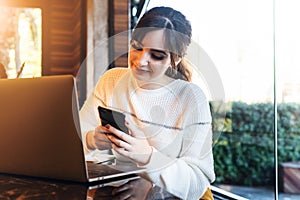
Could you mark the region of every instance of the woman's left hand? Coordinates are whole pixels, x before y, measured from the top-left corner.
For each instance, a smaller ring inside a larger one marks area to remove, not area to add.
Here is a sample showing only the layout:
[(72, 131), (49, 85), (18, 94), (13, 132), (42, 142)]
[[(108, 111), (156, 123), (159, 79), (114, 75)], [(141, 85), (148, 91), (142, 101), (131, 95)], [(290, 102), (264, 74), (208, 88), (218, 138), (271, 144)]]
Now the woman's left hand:
[(112, 143), (112, 147), (115, 151), (123, 156), (128, 158), (136, 162), (140, 165), (144, 165), (148, 163), (152, 154), (152, 148), (149, 144), (143, 132), (129, 120), (126, 118), (125, 124), (129, 131), (130, 135), (127, 134), (111, 126), (106, 126), (107, 130), (113, 134), (107, 136), (108, 138)]

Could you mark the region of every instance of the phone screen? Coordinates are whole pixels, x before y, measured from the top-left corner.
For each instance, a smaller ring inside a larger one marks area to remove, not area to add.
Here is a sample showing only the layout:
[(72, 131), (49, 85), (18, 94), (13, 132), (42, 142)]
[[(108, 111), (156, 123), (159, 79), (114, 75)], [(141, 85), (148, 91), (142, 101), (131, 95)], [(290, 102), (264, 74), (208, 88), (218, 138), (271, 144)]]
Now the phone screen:
[(98, 105), (98, 110), (102, 126), (104, 126), (108, 124), (128, 134), (129, 134), (127, 127), (125, 125), (125, 116), (123, 113), (106, 108), (99, 106)]

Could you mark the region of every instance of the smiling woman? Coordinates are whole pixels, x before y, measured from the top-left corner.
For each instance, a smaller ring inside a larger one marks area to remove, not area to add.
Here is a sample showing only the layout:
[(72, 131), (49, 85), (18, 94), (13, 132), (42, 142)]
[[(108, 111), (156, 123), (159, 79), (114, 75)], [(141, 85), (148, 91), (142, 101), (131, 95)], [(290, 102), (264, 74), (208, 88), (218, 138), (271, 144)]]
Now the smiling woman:
[(153, 30), (145, 35), (142, 41), (138, 42), (133, 40), (131, 44), (129, 60), (133, 75), (137, 80), (140, 87), (146, 89), (156, 89), (161, 87), (171, 82), (173, 79), (165, 75), (166, 70), (170, 67), (171, 64), (170, 53), (164, 49), (166, 49), (164, 45), (164, 30)]
[[(84, 143), (87, 155), (96, 150), (111, 149), (118, 160), (126, 159), (139, 167), (146, 168), (146, 172), (142, 176), (182, 199), (197, 199), (213, 195), (209, 189), (210, 184), (215, 178), (213, 165), (212, 146), (211, 115), (207, 98), (201, 88), (190, 82), (190, 75), (189, 66), (184, 62), (187, 48), (191, 41), (191, 25), (182, 13), (169, 7), (156, 7), (146, 12), (135, 27), (133, 31), (129, 54), (129, 68), (113, 68), (104, 73), (98, 82), (93, 92), (86, 101), (80, 111), (80, 117)], [(99, 105), (120, 111), (126, 114), (125, 125), (128, 129), (130, 134), (126, 134), (110, 125), (102, 126), (96, 109)], [(107, 131), (111, 134), (101, 134)]]

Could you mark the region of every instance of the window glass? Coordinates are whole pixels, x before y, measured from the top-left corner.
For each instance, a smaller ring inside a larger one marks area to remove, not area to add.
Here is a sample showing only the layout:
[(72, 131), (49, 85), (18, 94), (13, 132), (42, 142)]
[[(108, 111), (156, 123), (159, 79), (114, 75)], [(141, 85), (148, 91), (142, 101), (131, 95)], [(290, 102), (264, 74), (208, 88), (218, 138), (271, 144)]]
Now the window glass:
[(41, 8), (28, 8), (6, 7), (0, 7), (0, 19), (2, 23), (2, 27), (0, 31), (0, 62), (4, 67), (7, 78), (17, 78), (34, 77), (41, 76)]
[(275, 60), (277, 72), (277, 89), (278, 113), (277, 118), (278, 122), (278, 126), (277, 130), (278, 134), (278, 153), (279, 175), (279, 191), (286, 193), (299, 194), (299, 169), (300, 153), (299, 143), (300, 145), (300, 80), (299, 76), (300, 70), (300, 60), (299, 56), (300, 52), (300, 32), (299, 21), (300, 15), (299, 11), (300, 5), (300, 1), (296, 0), (288, 0), (284, 1), (276, 1), (275, 20)]

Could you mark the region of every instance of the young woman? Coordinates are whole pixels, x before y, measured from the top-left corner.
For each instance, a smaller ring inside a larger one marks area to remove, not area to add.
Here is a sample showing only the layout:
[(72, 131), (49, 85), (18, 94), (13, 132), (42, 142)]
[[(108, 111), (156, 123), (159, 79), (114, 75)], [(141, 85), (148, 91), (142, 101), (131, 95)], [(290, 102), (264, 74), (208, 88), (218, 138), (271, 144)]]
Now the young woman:
[[(213, 199), (208, 187), (215, 178), (213, 165), (212, 146), (211, 116), (208, 101), (202, 90), (196, 85), (190, 82), (191, 74), (189, 67), (184, 57), (188, 46), (191, 42), (191, 27), (190, 23), (183, 14), (169, 7), (156, 7), (145, 13), (133, 31), (129, 55), (129, 68), (115, 68), (107, 71), (99, 80), (94, 91), (84, 104), (80, 112), (83, 132), (83, 141), (87, 151), (100, 150), (111, 148), (118, 159), (127, 159), (148, 170), (142, 175), (157, 185), (164, 188), (173, 194), (183, 199)], [(99, 105), (126, 113), (126, 126), (131, 134), (126, 134), (109, 125), (101, 127), (97, 109)], [(102, 132), (111, 132), (107, 136)]]

